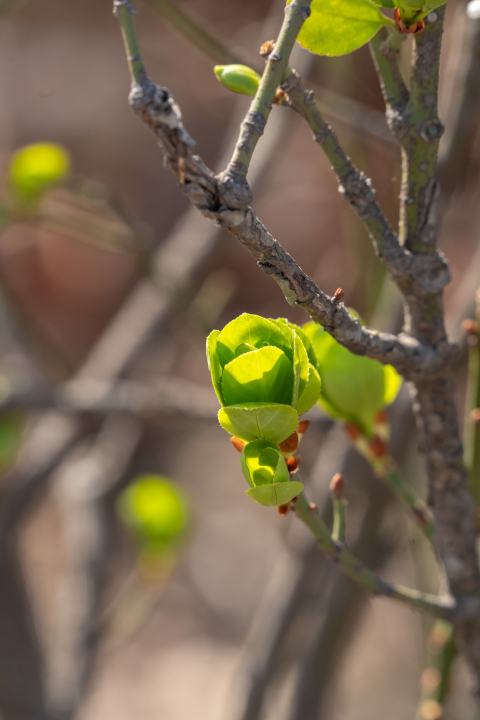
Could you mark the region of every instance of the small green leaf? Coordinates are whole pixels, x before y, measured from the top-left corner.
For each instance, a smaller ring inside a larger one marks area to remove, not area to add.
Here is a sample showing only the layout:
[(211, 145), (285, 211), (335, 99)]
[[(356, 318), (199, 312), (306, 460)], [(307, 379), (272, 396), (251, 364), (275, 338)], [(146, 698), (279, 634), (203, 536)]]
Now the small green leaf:
[(263, 439), (248, 443), (243, 449), (241, 456), (241, 464), (242, 472), (251, 488), (245, 493), (260, 504), (268, 506), (278, 506), (289, 502), (303, 490), (303, 486), (300, 482), (291, 481), (288, 469), (284, 458), (278, 446), (272, 442)]
[(398, 5), (397, 4), (394, 0), (372, 0), (378, 5), (387, 8), (394, 8)]
[(283, 483), (289, 481), (290, 477), (286, 462), (277, 444), (265, 439), (259, 439), (246, 444), (241, 453), (241, 464), (242, 472), (249, 485), (252, 487), (276, 483)]
[(387, 406), (393, 403), (400, 389), (403, 379), (397, 372), (393, 366), (389, 365), (385, 365), (383, 368), (384, 374), (384, 406)]
[(221, 405), (224, 406), (221, 390), (222, 368), (218, 359), (217, 352), (217, 344), (220, 331), (214, 329), (207, 338), (207, 358), (208, 366), (212, 379), (213, 386), (218, 399)]
[(318, 401), (321, 391), (321, 381), (317, 371), (313, 365), (309, 365), (308, 381), (300, 396), (296, 406), (296, 409), (299, 416), (306, 412)]
[(225, 405), (229, 406), (247, 402), (280, 403), (291, 404), (294, 380), (292, 365), (282, 350), (273, 346), (267, 346), (254, 351), (245, 353), (234, 359), (224, 367), (221, 385)]
[(65, 178), (70, 168), (70, 157), (68, 153), (62, 146), (52, 143), (37, 143), (23, 147), (13, 154), (10, 161), (8, 174), (10, 183), (19, 196), (26, 200), (32, 200), (42, 192)]
[(131, 527), (140, 542), (161, 547), (165, 547), (177, 543), (187, 527), (189, 516), (188, 504), (184, 495), (177, 483), (161, 475), (142, 475), (135, 479), (119, 497), (117, 508), (121, 517), (127, 525)]
[(396, 27), (394, 22), (383, 14), (377, 5), (370, 0), (313, 0), (311, 7), (311, 15), (304, 24), (298, 37), (299, 44), (314, 53), (322, 55), (333, 56), (341, 55), (352, 52), (368, 42), (382, 26)]
[(293, 362), (293, 343), (288, 340), (286, 333), (272, 322), (260, 316), (245, 313), (226, 325), (219, 335), (217, 350), (220, 363), (223, 367), (235, 358), (236, 347), (245, 344), (258, 348), (268, 345), (272, 345), (284, 351), (290, 361)]
[(244, 404), (221, 408), (218, 414), (219, 423), (230, 434), (247, 442), (260, 438), (265, 438), (277, 443), (281, 442), (294, 432), (298, 424), (298, 415), (295, 409), (288, 405), (269, 403), (242, 403)]
[(259, 504), (266, 506), (272, 506), (277, 507), (288, 503), (300, 494), (304, 490), (304, 485), (297, 481), (290, 481), (286, 483), (277, 483), (270, 485), (261, 486), (247, 490), (245, 493)]
[(384, 366), (376, 360), (352, 354), (318, 325), (312, 322), (303, 327), (314, 345), (318, 360), (317, 366), (322, 382), (319, 403), (331, 417), (340, 418), (353, 422), (360, 426), (366, 435), (371, 435), (374, 419), (377, 413), (394, 400), (401, 384), (401, 378), (392, 366)]
[(214, 72), (217, 78), (225, 87), (234, 92), (247, 95), (254, 96), (258, 89), (261, 80), (261, 76), (248, 66), (236, 64), (230, 65), (218, 65), (214, 67)]

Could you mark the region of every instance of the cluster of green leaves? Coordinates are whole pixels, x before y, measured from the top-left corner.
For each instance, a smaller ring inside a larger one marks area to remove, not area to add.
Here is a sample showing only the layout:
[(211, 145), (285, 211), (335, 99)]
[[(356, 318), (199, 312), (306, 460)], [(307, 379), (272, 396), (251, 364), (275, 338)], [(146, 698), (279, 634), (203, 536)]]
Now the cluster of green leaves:
[(334, 56), (350, 53), (367, 43), (383, 26), (395, 29), (394, 21), (381, 11), (379, 6), (389, 9), (399, 7), (402, 18), (407, 26), (423, 18), (436, 8), (446, 3), (448, 0), (313, 0), (311, 7), (311, 15), (304, 24), (298, 37), (298, 42), (305, 48), (316, 54)]
[(131, 531), (142, 555), (151, 558), (164, 556), (170, 554), (182, 544), (189, 524), (190, 512), (188, 502), (178, 483), (165, 476), (149, 474), (140, 476), (133, 481), (120, 495), (117, 504), (117, 510), (121, 519)]
[(243, 314), (225, 327), (222, 331), (214, 330), (207, 339), (207, 357), (214, 387), (222, 408), (219, 412), (219, 422), (226, 431), (247, 443), (242, 452), (241, 467), (250, 486), (249, 495), (261, 504), (278, 506), (289, 501), (302, 490), (301, 484), (289, 480), (289, 474), (279, 444), (295, 432), (300, 415), (312, 407), (320, 395), (320, 380), (316, 367), (316, 359), (311, 342), (300, 328), (283, 319), (268, 320), (256, 315)]
[(256, 315), (243, 314), (220, 331), (214, 330), (207, 339), (207, 356), (213, 384), (222, 408), (219, 412), (219, 424), (233, 436), (245, 442), (241, 457), (242, 472), (250, 487), (247, 494), (260, 504), (278, 506), (289, 502), (303, 489), (302, 484), (291, 479), (280, 444), (295, 432), (301, 414), (307, 411), (318, 401), (325, 411), (333, 417), (354, 423), (368, 437), (372, 436), (376, 414), (395, 399), (402, 380), (392, 366), (384, 366), (375, 360), (352, 354), (316, 323), (309, 322), (302, 329), (284, 319), (268, 320)]

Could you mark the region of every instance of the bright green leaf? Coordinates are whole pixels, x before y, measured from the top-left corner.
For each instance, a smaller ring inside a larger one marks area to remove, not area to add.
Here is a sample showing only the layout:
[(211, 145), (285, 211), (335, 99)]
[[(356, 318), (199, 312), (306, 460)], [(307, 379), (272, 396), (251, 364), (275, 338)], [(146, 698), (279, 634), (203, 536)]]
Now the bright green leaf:
[(318, 401), (321, 390), (321, 381), (317, 371), (313, 365), (309, 365), (308, 381), (300, 396), (296, 406), (296, 409), (299, 416), (306, 412)]
[(225, 87), (234, 92), (254, 96), (259, 86), (261, 80), (261, 76), (248, 66), (236, 64), (230, 65), (218, 65), (214, 67), (214, 72), (217, 78)]
[(218, 399), (221, 405), (224, 406), (221, 390), (222, 368), (218, 359), (217, 352), (217, 344), (220, 331), (214, 329), (207, 338), (207, 358), (208, 366), (212, 379), (213, 386)]
[(260, 438), (265, 438), (277, 443), (281, 442), (294, 432), (298, 424), (298, 414), (291, 406), (281, 404), (245, 403), (240, 405), (222, 408), (218, 413), (219, 423), (230, 434), (247, 442)]
[(262, 439), (258, 439), (245, 445), (241, 454), (241, 467), (245, 478), (250, 486), (252, 487), (288, 481), (290, 477), (286, 463), (278, 445), (268, 440)]
[(245, 343), (257, 348), (267, 345), (272, 345), (284, 351), (290, 361), (293, 362), (292, 344), (287, 337), (287, 332), (280, 328), (272, 322), (260, 316), (245, 313), (226, 325), (220, 333), (217, 349), (219, 360), (223, 367), (235, 358), (236, 348)]
[(273, 346), (267, 346), (254, 351), (243, 354), (233, 360), (224, 367), (221, 384), (222, 394), (225, 404), (229, 406), (249, 402), (280, 403), (291, 404), (294, 381), (292, 365), (282, 350)]
[(15, 152), (11, 158), (8, 172), (10, 184), (19, 195), (27, 200), (32, 200), (43, 191), (63, 180), (66, 176), (70, 168), (70, 157), (68, 153), (62, 146), (51, 143), (36, 143), (24, 147)]
[(277, 507), (288, 503), (296, 497), (303, 491), (304, 485), (297, 481), (290, 481), (286, 483), (277, 483), (270, 485), (261, 486), (247, 490), (246, 494), (258, 503), (265, 506), (273, 506)]
[(397, 5), (396, 1), (392, 0), (373, 0), (376, 4), (386, 8), (395, 8)]
[(367, 435), (371, 434), (375, 415), (395, 398), (401, 383), (401, 379), (392, 366), (384, 366), (376, 360), (352, 354), (318, 325), (312, 322), (303, 327), (314, 345), (318, 360), (317, 366), (322, 382), (319, 403), (331, 417), (340, 418), (353, 422), (360, 426)]
[(121, 517), (127, 525), (131, 527), (141, 542), (158, 546), (167, 546), (176, 543), (185, 531), (189, 517), (189, 511), (186, 499), (178, 484), (166, 477), (159, 475), (142, 475), (133, 481), (120, 496), (117, 507)]
[(304, 24), (298, 37), (299, 43), (310, 51), (321, 55), (336, 56), (352, 52), (368, 42), (383, 25), (394, 27), (394, 22), (383, 14), (377, 5), (370, 0), (313, 0), (311, 7), (311, 15)]
[(384, 406), (387, 406), (393, 403), (400, 389), (403, 380), (392, 365), (386, 365), (383, 367), (384, 375)]

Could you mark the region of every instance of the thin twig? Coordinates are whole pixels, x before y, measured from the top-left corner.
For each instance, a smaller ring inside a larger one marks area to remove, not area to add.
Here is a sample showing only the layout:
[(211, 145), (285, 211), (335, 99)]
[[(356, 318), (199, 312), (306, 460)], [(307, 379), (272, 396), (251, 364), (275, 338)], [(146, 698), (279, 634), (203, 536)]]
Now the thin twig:
[(309, 503), (302, 492), (295, 503), (295, 511), (300, 520), (310, 529), (318, 542), (320, 549), (352, 579), (366, 590), (372, 594), (385, 596), (416, 608), (424, 610), (437, 617), (449, 619), (453, 616), (455, 609), (455, 601), (451, 598), (443, 598), (389, 583), (363, 565), (344, 544), (333, 539), (327, 526), (321, 518), (316, 505)]

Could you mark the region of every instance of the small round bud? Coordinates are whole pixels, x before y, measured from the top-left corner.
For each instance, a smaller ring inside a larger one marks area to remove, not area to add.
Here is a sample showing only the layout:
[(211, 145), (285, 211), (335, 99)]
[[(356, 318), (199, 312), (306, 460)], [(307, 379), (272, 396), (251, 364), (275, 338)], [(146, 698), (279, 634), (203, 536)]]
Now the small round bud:
[(474, 320), (469, 318), (462, 321), (461, 326), (463, 333), (468, 336), (473, 335), (478, 336), (480, 331), (480, 327), (478, 322)]
[(290, 509), (290, 504), (288, 503), (276, 507), (277, 511), (281, 516), (286, 516), (288, 513)]
[(299, 440), (297, 432), (296, 431), (293, 433), (279, 444), (280, 449), (284, 455), (290, 455), (294, 453), (298, 446)]
[(437, 701), (431, 700), (427, 700), (420, 704), (420, 711), (419, 715), (422, 720), (441, 720), (443, 717), (443, 708)]
[(275, 40), (270, 40), (263, 43), (260, 48), (260, 55), (261, 57), (266, 59), (274, 49), (275, 45)]
[(306, 432), (310, 424), (310, 420), (304, 420), (300, 421), (297, 427), (296, 431), (299, 438), (299, 443), (303, 436)]
[(333, 298), (333, 302), (335, 303), (339, 302), (343, 299), (345, 294), (342, 288), (337, 288), (337, 289), (334, 294)]
[(431, 667), (426, 668), (421, 677), (420, 686), (422, 690), (430, 692), (435, 691), (438, 687), (441, 681), (441, 673), (437, 668)]
[(479, 425), (480, 423), (480, 408), (476, 408), (471, 411), (470, 415), (470, 419), (475, 425)]
[(368, 446), (373, 455), (377, 458), (381, 458), (388, 454), (388, 448), (385, 442), (381, 438), (377, 436), (373, 436), (368, 442)]
[(330, 491), (334, 499), (341, 500), (343, 496), (345, 488), (345, 479), (341, 473), (336, 473), (333, 477), (330, 483)]
[(347, 434), (354, 443), (357, 440), (362, 436), (362, 432), (360, 428), (355, 424), (350, 422), (346, 422), (344, 427)]
[(232, 65), (218, 65), (214, 67), (214, 72), (217, 78), (225, 87), (234, 92), (251, 96), (255, 95), (258, 89), (261, 79), (260, 75), (246, 65), (234, 64)]
[(245, 445), (244, 441), (234, 436), (230, 438), (230, 441), (237, 451), (241, 453)]

